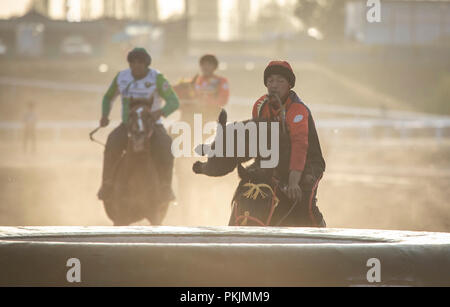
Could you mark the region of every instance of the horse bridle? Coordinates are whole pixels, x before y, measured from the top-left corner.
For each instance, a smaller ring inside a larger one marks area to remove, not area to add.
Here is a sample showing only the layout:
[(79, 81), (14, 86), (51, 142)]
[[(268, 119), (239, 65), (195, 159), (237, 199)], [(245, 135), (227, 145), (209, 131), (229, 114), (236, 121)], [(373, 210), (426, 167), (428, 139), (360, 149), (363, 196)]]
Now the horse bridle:
[[(130, 107), (136, 107), (140, 102), (142, 105), (146, 105), (151, 109), (152, 106), (154, 101), (154, 96), (152, 95), (150, 99), (146, 100), (148, 102), (142, 103), (139, 101), (134, 101), (132, 96), (131, 98), (131, 103)], [(106, 144), (94, 138), (94, 135), (102, 128), (104, 128), (102, 126), (98, 126), (98, 127), (89, 133), (89, 137), (92, 142), (102, 145), (104, 148), (106, 145)], [(133, 101), (136, 105), (133, 106)], [(147, 137), (151, 137), (151, 133), (150, 135)], [(128, 84), (131, 85), (131, 84), (132, 83)], [(153, 131), (153, 130), (154, 129), (150, 130)], [(129, 85), (127, 88), (128, 89)]]
[[(247, 198), (256, 200), (260, 194), (264, 200), (268, 195), (262, 191), (262, 188), (268, 188), (272, 195), (272, 199), (270, 212), (265, 224), (256, 217), (251, 217), (248, 211), (244, 212), (244, 215), (237, 216), (237, 207), (238, 203), (234, 198), (233, 203), (233, 208), (235, 212), (235, 224), (241, 226), (246, 226), (248, 221), (248, 220), (252, 220), (261, 225), (262, 226), (269, 226), (273, 216), (273, 214), (279, 203), (279, 199), (276, 194), (276, 190), (278, 189), (285, 194), (284, 189), (280, 187), (280, 181), (276, 177), (272, 177), (273, 187), (267, 184), (257, 184), (249, 182), (242, 186), (250, 188), (246, 192), (242, 192), (241, 195)], [(280, 220), (275, 226), (280, 226), (285, 220), (292, 212), (298, 204), (298, 199), (292, 203), (291, 207), (288, 211)], [(243, 220), (240, 224), (238, 223)]]
[[(151, 116), (151, 108), (153, 103), (153, 99), (152, 99), (147, 102), (142, 103), (140, 102), (136, 102), (130, 106), (131, 108), (130, 113), (133, 112), (137, 113), (140, 117), (141, 112), (139, 112), (139, 108), (141, 107), (143, 108), (147, 108), (148, 111), (150, 116)], [(152, 122), (151, 128), (153, 129), (149, 129), (148, 135), (146, 137), (147, 139), (151, 138), (152, 135), (154, 131), (153, 128), (156, 122), (154, 119)], [(138, 123), (139, 126), (145, 124), (142, 122)], [(142, 118), (138, 118), (138, 120), (142, 120)]]

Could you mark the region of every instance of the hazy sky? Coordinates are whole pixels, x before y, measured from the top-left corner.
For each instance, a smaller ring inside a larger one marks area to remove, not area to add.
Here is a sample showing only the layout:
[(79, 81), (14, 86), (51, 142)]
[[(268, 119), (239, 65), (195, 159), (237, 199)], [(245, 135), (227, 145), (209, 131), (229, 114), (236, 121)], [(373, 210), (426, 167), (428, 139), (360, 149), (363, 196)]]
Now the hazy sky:
[[(18, 16), (23, 15), (28, 7), (31, 0), (0, 0), (0, 18), (7, 18), (13, 16)], [(180, 14), (184, 9), (184, 0), (158, 0), (160, 18), (164, 19), (169, 17), (173, 14)], [(63, 0), (51, 0), (50, 6), (52, 11), (52, 15), (57, 18), (62, 18), (64, 13), (63, 8)], [(94, 12), (92, 14), (94, 18), (101, 14), (102, 10), (102, 0), (91, 0), (92, 6)], [(263, 6), (269, 0), (251, 0), (251, 4), (254, 8)], [(221, 8), (232, 6), (235, 1), (226, 0), (226, 1), (221, 0), (220, 2)], [(74, 0), (72, 1), (74, 15), (77, 15), (77, 9), (79, 9), (80, 1), (78, 0)], [(283, 5), (295, 0), (277, 0), (277, 2)], [(77, 16), (72, 17), (76, 20)], [(133, 0), (129, 1), (133, 3)]]
[[(31, 0), (0, 0), (0, 18), (7, 18), (13, 16), (18, 16), (23, 15), (29, 6)], [(158, 0), (160, 18), (164, 19), (170, 17), (170, 15), (180, 13), (184, 10), (184, 0)], [(52, 16), (58, 18), (62, 18), (64, 13), (63, 8), (63, 1), (59, 0), (52, 0), (50, 4), (51, 12)], [(102, 10), (102, 0), (92, 0), (92, 7), (93, 11), (92, 14), (94, 18), (101, 14)], [(80, 1), (75, 0), (70, 2), (72, 2), (73, 10), (73, 14), (69, 13), (74, 20), (77, 20), (77, 16), (79, 11)]]
[(30, 0), (0, 0), (0, 18), (5, 18), (16, 15), (22, 15), (30, 2)]

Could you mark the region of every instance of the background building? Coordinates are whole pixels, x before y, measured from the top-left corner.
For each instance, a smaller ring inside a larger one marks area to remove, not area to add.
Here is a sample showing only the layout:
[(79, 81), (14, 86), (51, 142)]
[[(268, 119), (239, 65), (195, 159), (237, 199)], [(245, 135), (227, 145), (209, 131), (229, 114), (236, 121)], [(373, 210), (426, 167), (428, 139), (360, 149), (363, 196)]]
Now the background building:
[(365, 44), (376, 45), (426, 45), (450, 42), (450, 1), (440, 0), (418, 0), (387, 0), (381, 2), (381, 16), (382, 22), (378, 22), (370, 23), (366, 21), (367, 8), (366, 1), (357, 0), (347, 1), (346, 10), (346, 24), (345, 31), (347, 38), (352, 39)]

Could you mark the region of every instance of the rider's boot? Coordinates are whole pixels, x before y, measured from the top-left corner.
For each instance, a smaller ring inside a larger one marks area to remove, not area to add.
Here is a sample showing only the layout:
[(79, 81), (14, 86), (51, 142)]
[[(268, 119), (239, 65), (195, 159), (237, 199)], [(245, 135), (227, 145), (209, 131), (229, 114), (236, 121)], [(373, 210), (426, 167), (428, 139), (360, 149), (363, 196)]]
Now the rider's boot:
[(319, 223), (318, 227), (322, 228), (326, 228), (327, 227), (326, 224), (325, 220), (322, 218), (321, 222)]
[(171, 202), (176, 200), (175, 194), (174, 193), (172, 189), (172, 174), (173, 170), (171, 167), (167, 167), (169, 168), (164, 170), (160, 168), (159, 171), (159, 175), (161, 186), (161, 195), (160, 193), (161, 202)]
[(112, 181), (104, 181), (101, 186), (97, 194), (99, 200), (101, 200), (105, 201), (111, 196), (113, 188), (113, 184)]
[(103, 200), (104, 201), (108, 199), (111, 195), (113, 190), (113, 167), (115, 159), (117, 159), (114, 152), (111, 151), (109, 147), (105, 149), (103, 165), (102, 184), (97, 194), (99, 200)]
[(153, 150), (152, 154), (154, 158), (154, 161), (157, 161), (156, 166), (160, 181), (160, 196), (161, 202), (171, 202), (175, 200), (175, 196), (172, 187), (172, 179), (174, 164), (174, 157), (171, 151), (171, 147), (172, 141), (170, 137), (162, 125), (156, 125), (151, 141), (151, 143)]
[(161, 198), (162, 202), (171, 202), (176, 200), (176, 198), (171, 186), (171, 185), (164, 184), (161, 188)]

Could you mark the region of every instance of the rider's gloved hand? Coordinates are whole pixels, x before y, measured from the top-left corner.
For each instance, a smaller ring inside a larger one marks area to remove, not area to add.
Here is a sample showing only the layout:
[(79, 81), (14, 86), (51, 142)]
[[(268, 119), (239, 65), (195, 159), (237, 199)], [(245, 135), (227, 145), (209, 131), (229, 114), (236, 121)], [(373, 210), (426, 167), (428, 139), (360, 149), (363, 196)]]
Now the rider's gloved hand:
[(100, 121), (100, 127), (104, 127), (108, 126), (110, 121), (109, 120), (108, 118), (102, 117)]
[(192, 168), (194, 173), (198, 174), (202, 174), (203, 172), (203, 163), (199, 161), (198, 161), (193, 164), (193, 168)]
[(302, 191), (299, 185), (297, 184), (292, 184), (294, 185), (289, 185), (287, 191), (288, 197), (293, 201), (301, 201), (302, 195)]
[(301, 178), (302, 172), (298, 171), (292, 170), (289, 175), (289, 182), (287, 192), (289, 198), (294, 201), (300, 201), (302, 197), (302, 191), (299, 185), (299, 182)]

